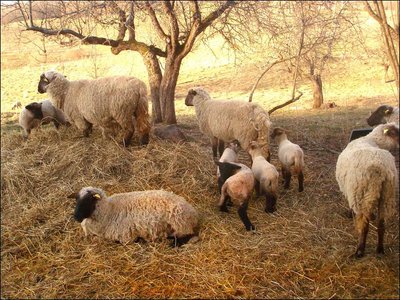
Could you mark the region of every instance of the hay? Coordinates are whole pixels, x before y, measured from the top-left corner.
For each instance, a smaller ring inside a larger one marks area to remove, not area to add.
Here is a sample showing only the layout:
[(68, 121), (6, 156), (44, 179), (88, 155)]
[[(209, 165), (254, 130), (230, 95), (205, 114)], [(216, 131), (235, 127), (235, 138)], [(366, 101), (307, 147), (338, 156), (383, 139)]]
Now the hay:
[[(315, 146), (314, 141), (337, 150), (342, 149), (351, 129), (337, 130), (346, 114), (337, 113), (337, 127), (328, 125), (331, 114), (293, 118), (277, 113), (273, 120), (283, 127), (294, 128), (290, 137), (306, 149), (305, 191), (301, 194), (296, 192), (297, 182), (293, 180), (290, 190), (286, 191), (280, 187), (277, 212), (272, 215), (264, 213), (264, 200), (252, 198), (248, 213), (257, 230), (253, 233), (246, 232), (234, 208), (227, 214), (219, 212), (216, 207), (218, 197), (215, 178), (215, 166), (212, 161), (211, 148), (206, 138), (200, 134), (193, 116), (181, 116), (182, 128), (191, 141), (179, 144), (170, 143), (153, 138), (148, 146), (124, 148), (114, 141), (104, 140), (98, 130), (89, 138), (80, 138), (78, 132), (65, 128), (58, 132), (51, 127), (45, 127), (39, 132), (34, 132), (28, 142), (23, 142), (19, 131), (10, 131), (2, 134), (1, 162), (1, 212), (2, 216), (1, 247), (2, 268), (1, 298), (368, 298), (397, 298), (399, 294), (399, 222), (389, 222), (385, 241), (386, 253), (381, 259), (374, 254), (377, 239), (376, 228), (371, 227), (367, 242), (366, 257), (358, 260), (349, 257), (355, 249), (356, 237), (352, 221), (344, 216), (347, 205), (339, 192), (334, 176), (334, 171), (337, 155)], [(65, 196), (87, 185), (102, 187), (108, 194), (147, 189), (166, 189), (184, 197), (198, 209), (202, 216), (201, 241), (181, 248), (170, 248), (167, 242), (153, 243), (133, 243), (125, 246), (93, 236), (85, 238), (79, 224), (72, 219), (74, 202)], [(240, 153), (240, 160), (249, 163), (247, 154)], [(274, 146), (272, 162), (276, 165), (276, 146)]]

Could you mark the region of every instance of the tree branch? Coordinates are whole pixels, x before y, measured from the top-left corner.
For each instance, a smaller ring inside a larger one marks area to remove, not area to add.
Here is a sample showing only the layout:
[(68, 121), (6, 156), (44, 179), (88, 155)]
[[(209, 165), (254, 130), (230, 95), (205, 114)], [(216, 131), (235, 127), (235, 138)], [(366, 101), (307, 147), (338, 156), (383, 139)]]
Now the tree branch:
[(162, 3), (164, 8), (164, 10), (167, 15), (169, 19), (170, 27), (171, 45), (173, 50), (175, 51), (179, 45), (178, 39), (179, 35), (179, 28), (177, 20), (175, 13), (171, 4), (168, 0), (164, 0)]
[(145, 8), (151, 19), (153, 25), (158, 35), (163, 41), (167, 41), (168, 36), (166, 34), (162, 28), (158, 20), (154, 10), (151, 5), (148, 1), (146, 1)]
[(135, 18), (134, 9), (134, 1), (131, 1), (130, 6), (130, 12), (125, 24), (127, 28), (129, 33), (129, 37), (128, 40), (130, 41), (134, 41), (135, 39), (135, 33), (134, 16)]
[(111, 1), (110, 4), (113, 9), (117, 14), (118, 12), (119, 26), (117, 40), (117, 41), (121, 41), (124, 39), (126, 32), (127, 28), (125, 22), (126, 24), (126, 13), (113, 1)]
[(286, 101), (286, 102), (275, 107), (268, 111), (268, 113), (269, 115), (273, 113), (273, 112), (290, 104), (295, 102), (300, 99), (300, 97), (304, 94), (301, 92), (299, 92), (299, 95), (297, 97), (293, 98), (290, 100)]

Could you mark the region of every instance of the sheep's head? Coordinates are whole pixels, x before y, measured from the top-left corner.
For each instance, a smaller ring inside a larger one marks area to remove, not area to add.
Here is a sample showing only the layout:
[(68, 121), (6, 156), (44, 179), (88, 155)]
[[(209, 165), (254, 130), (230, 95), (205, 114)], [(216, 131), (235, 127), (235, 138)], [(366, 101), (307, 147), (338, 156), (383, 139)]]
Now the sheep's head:
[(197, 96), (197, 92), (193, 89), (190, 89), (188, 92), (188, 93), (185, 99), (185, 105), (188, 106), (193, 106), (193, 99), (196, 94)]
[(233, 140), (233, 141), (228, 143), (227, 148), (233, 149), (232, 150), (236, 153), (238, 153), (240, 149), (240, 144), (238, 140)]
[(46, 93), (48, 87), (51, 82), (58, 78), (64, 79), (67, 78), (62, 75), (62, 74), (55, 72), (57, 71), (47, 71), (46, 73), (42, 73), (40, 77), (40, 80), (38, 84), (38, 92), (42, 94), (45, 93)]
[(390, 124), (385, 124), (383, 127), (383, 135), (389, 138), (389, 143), (393, 145), (391, 145), (389, 150), (393, 149), (394, 148), (399, 147), (399, 127), (394, 123), (388, 123)]
[(24, 107), (26, 108), (25, 109), (29, 110), (33, 115), (35, 119), (43, 119), (42, 107), (42, 103), (34, 102), (33, 102)]
[(105, 196), (104, 192), (99, 189), (88, 187), (89, 188), (84, 188), (78, 193), (74, 193), (68, 196), (68, 198), (76, 198), (76, 205), (74, 215), (75, 220), (81, 222), (85, 219), (90, 217), (94, 212), (96, 207), (96, 203)]
[(284, 129), (283, 129), (279, 127), (278, 127), (274, 128), (274, 129), (271, 135), (271, 138), (274, 139), (287, 133), (286, 132)]
[(203, 100), (207, 100), (211, 99), (209, 95), (203, 88), (199, 87), (197, 87), (189, 90), (187, 95), (185, 99), (185, 102), (186, 106), (191, 106), (195, 105), (194, 102), (194, 97), (197, 96), (201, 99)]
[(384, 124), (387, 122), (385, 118), (390, 116), (393, 112), (394, 108), (391, 106), (385, 105), (381, 105), (383, 106), (378, 107), (370, 116), (367, 120), (368, 125), (373, 126), (379, 125), (380, 124)]

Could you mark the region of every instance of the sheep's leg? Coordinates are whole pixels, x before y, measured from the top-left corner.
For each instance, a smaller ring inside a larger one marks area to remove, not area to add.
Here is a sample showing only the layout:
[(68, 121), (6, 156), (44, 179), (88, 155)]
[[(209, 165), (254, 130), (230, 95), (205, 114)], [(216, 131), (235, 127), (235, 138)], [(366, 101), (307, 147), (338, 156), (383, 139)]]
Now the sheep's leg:
[(245, 202), (241, 204), (238, 209), (238, 213), (241, 220), (245, 226), (245, 227), (247, 231), (254, 230), (256, 229), (250, 221), (247, 214), (248, 202)]
[(262, 191), (260, 184), (260, 183), (256, 178), (255, 180), (255, 188), (257, 197), (261, 195)]
[(300, 173), (298, 175), (298, 185), (299, 183), (298, 191), (301, 192), (304, 190), (304, 176), (302, 171), (300, 171)]
[(378, 234), (378, 243), (376, 251), (379, 254), (384, 254), (384, 244), (383, 246), (385, 227), (385, 223), (383, 213), (384, 209), (383, 205), (384, 203), (382, 197), (380, 200), (379, 198), (378, 217), (378, 224), (377, 228)]
[(147, 145), (149, 142), (149, 133), (145, 133), (141, 135), (139, 139), (140, 145)]
[(57, 120), (53, 120), (54, 127), (58, 130), (60, 126), (60, 124)]
[(267, 155), (266, 159), (269, 163), (271, 160), (271, 155), (269, 149)]
[(216, 137), (213, 137), (211, 143), (212, 141), (212, 145), (213, 157), (215, 159), (217, 158), (217, 154), (218, 140)]
[(268, 192), (266, 192), (266, 201), (265, 212), (268, 213), (272, 213), (276, 211), (276, 195), (272, 193)]
[(219, 158), (220, 157), (221, 157), (224, 151), (225, 145), (225, 144), (223, 140), (219, 140), (218, 143)]
[(358, 258), (363, 257), (364, 255), (365, 248), (367, 235), (369, 230), (369, 221), (367, 217), (365, 215), (361, 214), (357, 214), (356, 217), (356, 226), (359, 236), (359, 243), (355, 254), (354, 255)]
[(287, 168), (282, 168), (282, 171), (284, 179), (285, 179), (284, 188), (287, 189), (289, 188), (291, 179), (291, 174), (290, 170), (286, 169)]
[(126, 148), (127, 147), (131, 144), (132, 137), (134, 133), (134, 131), (133, 130), (129, 130), (125, 135), (123, 139), (123, 144)]
[(230, 197), (228, 195), (224, 195), (226, 196), (223, 196), (223, 201), (219, 208), (221, 210), (219, 211), (225, 212), (229, 212), (227, 205), (228, 201), (229, 199), (230, 201)]

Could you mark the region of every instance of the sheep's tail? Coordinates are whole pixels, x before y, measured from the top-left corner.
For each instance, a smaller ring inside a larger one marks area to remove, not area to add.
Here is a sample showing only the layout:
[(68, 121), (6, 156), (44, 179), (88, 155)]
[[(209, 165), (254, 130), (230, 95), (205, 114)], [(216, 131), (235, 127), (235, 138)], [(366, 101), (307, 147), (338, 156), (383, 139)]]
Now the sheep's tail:
[(295, 155), (294, 162), (294, 172), (295, 174), (299, 174), (302, 171), (304, 163), (303, 156), (298, 153)]
[(140, 93), (140, 97), (138, 102), (137, 105), (135, 113), (136, 124), (136, 128), (138, 132), (141, 137), (148, 135), (150, 131), (151, 127), (150, 121), (149, 120), (148, 105), (147, 94), (146, 90), (141, 90)]

